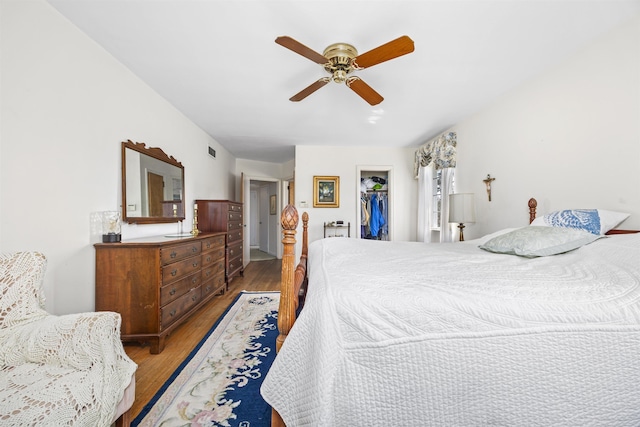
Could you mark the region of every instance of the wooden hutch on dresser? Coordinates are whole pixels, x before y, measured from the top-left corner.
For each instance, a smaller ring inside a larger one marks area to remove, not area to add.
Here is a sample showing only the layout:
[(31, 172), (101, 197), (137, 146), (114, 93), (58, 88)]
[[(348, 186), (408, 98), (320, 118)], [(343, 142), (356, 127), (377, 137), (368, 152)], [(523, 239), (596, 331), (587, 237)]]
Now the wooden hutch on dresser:
[(235, 276), (242, 275), (244, 271), (243, 256), (243, 238), (244, 234), (243, 213), (243, 204), (238, 202), (234, 202), (227, 200), (196, 200), (197, 208), (197, 213), (198, 229), (204, 232), (222, 232), (226, 233), (226, 273), (227, 286)]
[(120, 243), (99, 243), (94, 245), (96, 250), (96, 311), (116, 311), (122, 316), (121, 335), (123, 341), (150, 342), (150, 352), (156, 354), (164, 349), (166, 336), (206, 302), (226, 290), (225, 265), (225, 251), (226, 233), (204, 233), (194, 237), (170, 237), (160, 236), (135, 239)]

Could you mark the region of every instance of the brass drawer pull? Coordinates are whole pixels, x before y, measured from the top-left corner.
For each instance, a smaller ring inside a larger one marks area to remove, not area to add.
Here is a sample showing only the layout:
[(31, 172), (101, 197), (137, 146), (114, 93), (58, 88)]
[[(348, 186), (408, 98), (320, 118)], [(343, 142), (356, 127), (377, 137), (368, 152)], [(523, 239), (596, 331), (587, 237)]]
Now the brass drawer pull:
[(195, 301), (199, 298), (195, 295), (193, 295), (191, 299), (193, 300), (191, 301)]
[(197, 278), (194, 277), (192, 280), (192, 284), (196, 284), (198, 282)]
[(192, 252), (197, 252), (198, 248), (197, 250), (197, 247), (193, 246), (195, 247), (192, 247)]
[(175, 308), (174, 310), (173, 310), (169, 313), (170, 317), (171, 317), (175, 316), (176, 312)]
[(174, 288), (173, 287), (169, 293), (171, 295), (176, 295), (174, 294), (178, 291)]
[(175, 268), (173, 271), (172, 269), (171, 276), (175, 276), (177, 275), (177, 271)]
[(213, 259), (211, 258), (213, 257), (209, 256), (206, 258), (206, 262), (209, 262)]
[(174, 252), (171, 252), (170, 256), (171, 258), (175, 258), (177, 256), (177, 252), (173, 251)]
[(193, 262), (192, 265), (194, 268), (198, 266), (198, 262)]

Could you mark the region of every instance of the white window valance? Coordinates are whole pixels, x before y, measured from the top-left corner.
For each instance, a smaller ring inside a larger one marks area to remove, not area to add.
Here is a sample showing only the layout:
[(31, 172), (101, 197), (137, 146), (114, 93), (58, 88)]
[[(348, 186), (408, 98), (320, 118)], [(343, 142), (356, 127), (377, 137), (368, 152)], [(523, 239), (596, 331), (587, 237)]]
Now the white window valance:
[(433, 139), (419, 147), (415, 152), (414, 169), (414, 177), (418, 177), (419, 168), (428, 166), (432, 162), (434, 162), (435, 169), (454, 168), (456, 165), (456, 157), (457, 135), (455, 132), (447, 132)]

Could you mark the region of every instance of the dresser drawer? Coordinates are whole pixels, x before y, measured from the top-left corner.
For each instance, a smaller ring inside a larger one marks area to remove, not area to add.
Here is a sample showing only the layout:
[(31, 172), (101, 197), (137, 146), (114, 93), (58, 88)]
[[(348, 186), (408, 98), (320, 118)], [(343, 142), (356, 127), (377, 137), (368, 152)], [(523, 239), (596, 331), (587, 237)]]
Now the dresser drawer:
[(201, 266), (201, 256), (196, 256), (179, 261), (162, 267), (162, 285), (167, 285), (185, 276), (200, 270)]
[(229, 259), (233, 259), (239, 256), (243, 256), (243, 244), (242, 240), (239, 240), (229, 245), (228, 250), (228, 257)]
[(232, 276), (243, 267), (243, 259), (242, 254), (241, 254), (236, 257), (232, 259), (229, 259), (228, 266), (228, 276), (230, 277)]
[(172, 302), (161, 308), (161, 330), (169, 326), (181, 317), (186, 312), (200, 301), (201, 297), (201, 287), (197, 287), (192, 289), (186, 294)]
[(203, 299), (212, 294), (216, 294), (224, 290), (226, 286), (225, 274), (224, 270), (221, 272), (211, 280), (208, 281), (202, 284), (201, 289), (202, 287), (202, 297)]
[(242, 229), (238, 230), (232, 231), (229, 231), (227, 238), (228, 242), (228, 245), (232, 245), (235, 242), (242, 241), (243, 235)]
[(242, 222), (242, 220), (243, 216), (241, 211), (239, 212), (229, 211), (228, 218), (229, 222)]
[(224, 248), (225, 244), (225, 236), (223, 235), (219, 235), (217, 236), (202, 240), (202, 251), (203, 253), (210, 250), (219, 248), (220, 247)]
[(205, 282), (213, 277), (218, 274), (222, 272), (224, 276), (225, 266), (225, 261), (224, 257), (215, 263), (208, 267), (202, 268), (202, 282)]
[(228, 224), (228, 231), (231, 232), (237, 231), (240, 230), (240, 232), (243, 228), (243, 223), (240, 221), (230, 221)]
[(239, 204), (229, 203), (229, 211), (236, 212), (242, 212), (242, 204)]
[(160, 292), (160, 306), (164, 306), (180, 297), (190, 290), (199, 286), (202, 281), (202, 276), (197, 273), (186, 277), (168, 285), (162, 286)]
[(199, 241), (181, 245), (171, 246), (166, 248), (162, 248), (160, 252), (162, 265), (166, 265), (171, 263), (188, 257), (194, 255), (201, 253), (201, 245), (200, 241)]
[(225, 247), (223, 246), (216, 249), (201, 255), (202, 259), (201, 261), (203, 269), (215, 262), (219, 260), (224, 260), (225, 254)]

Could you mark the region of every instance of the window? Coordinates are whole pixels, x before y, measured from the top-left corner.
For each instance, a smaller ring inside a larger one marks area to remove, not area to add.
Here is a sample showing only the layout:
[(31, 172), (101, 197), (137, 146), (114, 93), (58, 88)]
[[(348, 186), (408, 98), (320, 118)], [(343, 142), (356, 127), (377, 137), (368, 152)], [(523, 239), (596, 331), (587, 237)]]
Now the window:
[[(442, 198), (442, 169), (439, 169), (434, 172), (432, 183), (432, 189), (433, 199), (431, 205), (432, 213), (431, 211), (432, 219), (431, 223), (432, 225), (431, 230), (440, 230), (441, 226)], [(454, 173), (451, 191), (453, 194), (455, 186), (455, 175)]]

